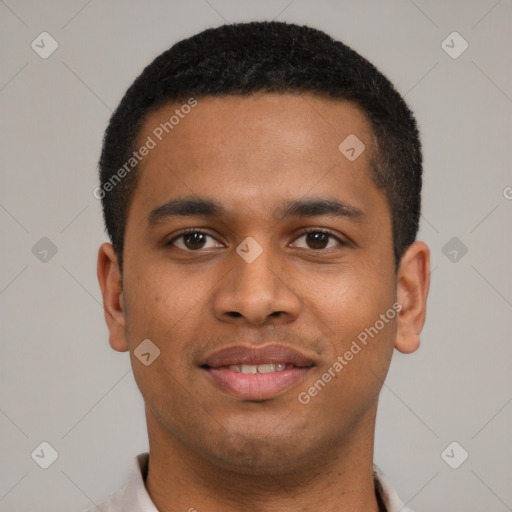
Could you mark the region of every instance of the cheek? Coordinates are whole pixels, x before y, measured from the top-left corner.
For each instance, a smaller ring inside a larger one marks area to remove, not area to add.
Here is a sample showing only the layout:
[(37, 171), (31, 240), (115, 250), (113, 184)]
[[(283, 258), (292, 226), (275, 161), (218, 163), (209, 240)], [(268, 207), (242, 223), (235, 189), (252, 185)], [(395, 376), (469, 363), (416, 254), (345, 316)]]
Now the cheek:
[(205, 301), (205, 286), (197, 286), (193, 279), (183, 273), (166, 271), (158, 266), (154, 265), (145, 267), (144, 273), (134, 274), (128, 282), (132, 285), (126, 288), (127, 309), (128, 313), (127, 320), (132, 335), (160, 338), (168, 336), (175, 326), (187, 321), (187, 318), (193, 310)]
[(355, 336), (361, 331), (373, 325), (394, 303), (396, 292), (396, 288), (393, 278), (388, 278), (377, 272), (366, 271), (356, 272), (350, 269), (315, 280), (315, 287), (310, 286), (306, 294), (308, 304), (315, 309), (315, 313), (330, 329), (335, 338), (338, 334), (344, 338), (348, 335)]
[[(148, 264), (143, 273), (132, 273), (126, 281), (127, 285), (125, 292), (127, 307), (127, 337), (138, 387), (145, 386), (152, 389), (166, 382), (172, 386), (174, 380), (176, 386), (188, 379), (190, 359), (182, 356), (195, 334), (200, 335), (205, 313), (208, 307), (208, 291), (212, 286), (204, 278), (199, 281), (184, 273), (164, 271), (162, 267)], [(145, 367), (138, 362), (134, 353), (141, 342), (146, 339), (151, 340), (161, 353), (151, 366), (156, 367), (150, 372), (146, 371)]]
[[(375, 405), (388, 370), (392, 355), (396, 330), (396, 311), (393, 307), (394, 302), (392, 293), (387, 293), (368, 287), (363, 288), (356, 283), (352, 286), (347, 286), (344, 294), (340, 296), (338, 302), (326, 302), (323, 310), (324, 316), (325, 331), (329, 336), (329, 353), (324, 366), (320, 368), (315, 380), (309, 383), (310, 387), (302, 391), (317, 394), (315, 407), (329, 412), (335, 422), (344, 425), (351, 417), (353, 422)], [(324, 389), (318, 383), (318, 379), (329, 382)]]
[[(152, 269), (145, 269), (144, 274), (132, 274), (127, 282), (135, 284), (126, 288), (127, 316), (127, 334), (134, 377), (144, 399), (155, 415), (159, 415), (158, 411), (167, 410), (178, 410), (185, 399), (180, 395), (191, 393), (186, 384), (188, 370), (180, 356), (184, 345), (187, 339), (186, 334), (195, 317), (195, 307), (201, 304), (201, 296), (193, 286), (188, 286), (163, 277), (163, 273)], [(145, 365), (144, 357), (140, 358), (141, 352), (138, 348), (143, 340), (150, 339), (152, 344), (146, 352), (150, 352), (150, 364)], [(158, 355), (153, 361), (153, 352)]]
[[(342, 393), (357, 396), (359, 390), (367, 386), (370, 394), (377, 393), (387, 372), (393, 351), (396, 329), (397, 308), (395, 304), (395, 288), (393, 274), (386, 276), (367, 267), (364, 272), (348, 272), (324, 281), (323, 289), (312, 298), (312, 302), (315, 306), (315, 315), (320, 321), (319, 327), (329, 339), (330, 360), (324, 371), (338, 361), (341, 365), (337, 365), (339, 378), (335, 380), (346, 389)], [(340, 355), (343, 361), (337, 360)]]

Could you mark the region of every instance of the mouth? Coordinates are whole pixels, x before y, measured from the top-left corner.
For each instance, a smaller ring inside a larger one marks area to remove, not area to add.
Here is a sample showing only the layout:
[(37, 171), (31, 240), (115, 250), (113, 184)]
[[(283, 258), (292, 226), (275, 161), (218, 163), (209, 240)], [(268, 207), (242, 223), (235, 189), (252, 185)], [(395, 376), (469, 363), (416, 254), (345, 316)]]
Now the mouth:
[(238, 346), (225, 348), (210, 355), (200, 367), (205, 371), (211, 383), (223, 392), (240, 399), (251, 401), (260, 401), (272, 399), (286, 392), (302, 381), (315, 365), (313, 358), (306, 355), (294, 349), (280, 345), (273, 344), (262, 347), (250, 347)]

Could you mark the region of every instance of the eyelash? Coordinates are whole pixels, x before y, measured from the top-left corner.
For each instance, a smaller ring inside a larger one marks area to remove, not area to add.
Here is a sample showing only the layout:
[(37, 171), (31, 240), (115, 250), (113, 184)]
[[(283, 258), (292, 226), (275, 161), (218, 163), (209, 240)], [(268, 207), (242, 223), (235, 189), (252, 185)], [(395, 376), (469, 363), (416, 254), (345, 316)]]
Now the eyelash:
[[(174, 242), (187, 235), (197, 233), (202, 234), (208, 236), (219, 242), (210, 232), (199, 228), (187, 228), (167, 242), (164, 246), (172, 246)], [(348, 244), (330, 231), (325, 229), (317, 228), (307, 228), (298, 235), (295, 240), (297, 240), (303, 236), (312, 233), (320, 233), (325, 234), (335, 240), (341, 246), (345, 246)], [(202, 249), (195, 250), (187, 249), (182, 249), (189, 252), (200, 252)], [(310, 249), (317, 252), (328, 250), (326, 249)]]
[[(308, 228), (303, 231), (300, 234), (297, 238), (297, 239), (301, 237), (310, 233), (320, 233), (328, 235), (330, 238), (336, 240), (337, 243), (341, 246), (345, 246), (348, 244), (338, 236), (326, 229), (316, 228)], [(322, 249), (325, 250), (327, 249)]]

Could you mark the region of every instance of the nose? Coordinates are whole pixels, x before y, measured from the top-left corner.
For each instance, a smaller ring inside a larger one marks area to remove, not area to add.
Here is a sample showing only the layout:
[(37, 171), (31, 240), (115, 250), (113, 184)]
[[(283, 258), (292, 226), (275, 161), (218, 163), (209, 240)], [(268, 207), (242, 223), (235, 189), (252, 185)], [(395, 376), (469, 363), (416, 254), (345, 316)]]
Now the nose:
[(244, 323), (255, 325), (262, 325), (266, 323), (284, 324), (292, 322), (298, 317), (301, 306), (301, 302), (294, 289), (294, 282), (287, 282), (286, 273), (282, 271), (282, 264), (277, 266), (277, 257), (272, 258), (269, 250), (265, 250), (258, 258), (249, 263), (237, 254), (233, 254), (233, 266), (231, 270), (221, 282), (213, 298), (214, 315), (223, 322)]

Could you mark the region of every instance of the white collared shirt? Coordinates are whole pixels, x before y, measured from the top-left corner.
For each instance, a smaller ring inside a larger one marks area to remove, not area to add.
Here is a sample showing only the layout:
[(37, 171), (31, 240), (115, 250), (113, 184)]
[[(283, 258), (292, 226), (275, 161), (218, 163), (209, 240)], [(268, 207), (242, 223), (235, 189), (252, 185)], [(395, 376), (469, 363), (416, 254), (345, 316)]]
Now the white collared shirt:
[[(123, 489), (117, 491), (113, 494), (104, 502), (95, 507), (91, 508), (86, 512), (97, 512), (98, 508), (102, 512), (159, 512), (150, 497), (145, 487), (144, 481), (148, 469), (149, 453), (142, 453), (133, 459), (132, 465), (129, 477)], [(376, 490), (386, 508), (386, 512), (412, 512), (409, 508), (404, 505), (387, 479), (377, 466), (374, 465), (374, 480)]]

